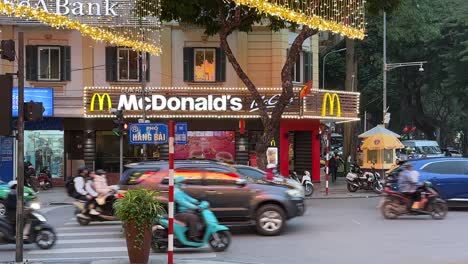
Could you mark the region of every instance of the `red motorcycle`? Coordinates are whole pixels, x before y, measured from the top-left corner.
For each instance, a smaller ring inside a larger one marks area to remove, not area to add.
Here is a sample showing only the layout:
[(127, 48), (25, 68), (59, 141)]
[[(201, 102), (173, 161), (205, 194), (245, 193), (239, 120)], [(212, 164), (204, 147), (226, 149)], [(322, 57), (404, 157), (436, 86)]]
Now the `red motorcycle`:
[(43, 168), (37, 176), (37, 182), (40, 187), (44, 190), (45, 190), (49, 189), (53, 187), (52, 182), (52, 178), (51, 173), (47, 166)]
[(442, 200), (438, 192), (432, 188), (432, 184), (429, 182), (425, 182), (418, 189), (421, 193), (422, 199), (426, 198), (427, 200), (423, 209), (412, 209), (413, 199), (404, 194), (387, 187), (384, 190), (385, 197), (382, 200), (380, 204), (381, 212), (386, 219), (395, 219), (402, 215), (430, 215), (434, 219), (440, 220), (445, 218), (448, 211), (448, 207), (446, 201)]

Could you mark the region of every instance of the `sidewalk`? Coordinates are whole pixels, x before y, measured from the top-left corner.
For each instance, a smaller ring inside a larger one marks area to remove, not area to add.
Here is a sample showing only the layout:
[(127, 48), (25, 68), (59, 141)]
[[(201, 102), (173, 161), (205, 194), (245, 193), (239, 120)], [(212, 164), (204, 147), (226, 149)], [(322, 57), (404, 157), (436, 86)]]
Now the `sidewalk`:
[(357, 198), (365, 198), (378, 197), (379, 195), (371, 191), (362, 190), (358, 190), (356, 193), (352, 193), (347, 190), (347, 185), (346, 181), (344, 177), (338, 177), (335, 183), (331, 183), (331, 176), (329, 182), (329, 192), (326, 196), (326, 177), (322, 170), (321, 177), (321, 183), (314, 183), (314, 190), (315, 188), (314, 194), (310, 197), (305, 199), (334, 199)]
[[(198, 259), (194, 260), (180, 259), (174, 259), (174, 263), (177, 264), (247, 264), (249, 263), (231, 262), (220, 261), (204, 260)], [(130, 264), (129, 260), (127, 259), (112, 259), (110, 260), (99, 260), (91, 262), (90, 264)], [(150, 256), (150, 260), (148, 264), (166, 264), (167, 260), (165, 259), (163, 260), (159, 258), (151, 258)]]
[(64, 187), (54, 187), (54, 188), (47, 190), (39, 190), (38, 197), (39, 201), (45, 206), (49, 206), (68, 205), (72, 205), (75, 200), (67, 195), (66, 191)]

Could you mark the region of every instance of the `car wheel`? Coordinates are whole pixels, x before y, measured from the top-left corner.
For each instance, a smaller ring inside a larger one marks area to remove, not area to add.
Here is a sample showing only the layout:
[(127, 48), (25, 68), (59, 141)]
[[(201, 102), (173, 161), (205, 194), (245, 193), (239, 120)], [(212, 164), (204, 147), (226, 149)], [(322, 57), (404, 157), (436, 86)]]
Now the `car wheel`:
[(6, 214), (6, 208), (4, 204), (3, 205), (3, 201), (0, 201), (0, 217), (5, 216)]
[(265, 205), (259, 208), (258, 213), (257, 211), (256, 226), (257, 232), (262, 235), (269, 236), (275, 236), (280, 234), (284, 229), (286, 225), (286, 219), (284, 211), (282, 208), (276, 205), (271, 204), (269, 205)]

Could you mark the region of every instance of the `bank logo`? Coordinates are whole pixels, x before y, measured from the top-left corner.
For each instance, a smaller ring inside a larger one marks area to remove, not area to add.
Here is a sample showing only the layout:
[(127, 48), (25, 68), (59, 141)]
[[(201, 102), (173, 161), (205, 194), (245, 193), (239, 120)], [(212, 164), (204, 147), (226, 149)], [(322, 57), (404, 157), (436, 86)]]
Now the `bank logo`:
[(336, 104), (336, 115), (337, 117), (341, 117), (341, 105), (339, 97), (337, 93), (333, 93), (331, 94), (327, 92), (327, 93), (324, 94), (322, 104), (322, 116), (327, 116), (327, 105), (329, 105), (329, 115), (331, 116), (335, 115), (335, 102)]
[(108, 93), (104, 93), (100, 94), (101, 93), (95, 93), (92, 97), (90, 104), (90, 110), (91, 112), (95, 111), (95, 103), (96, 97), (98, 100), (98, 111), (103, 111), (105, 106), (105, 104), (103, 103), (107, 102), (107, 107), (109, 111), (112, 107), (112, 101), (109, 94)]

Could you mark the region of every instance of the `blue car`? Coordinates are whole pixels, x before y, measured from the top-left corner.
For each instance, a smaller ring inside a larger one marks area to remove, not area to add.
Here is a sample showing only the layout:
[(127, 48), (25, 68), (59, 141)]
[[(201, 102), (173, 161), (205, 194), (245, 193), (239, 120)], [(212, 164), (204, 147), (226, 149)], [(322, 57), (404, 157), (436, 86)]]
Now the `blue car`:
[(412, 164), (414, 169), (420, 173), (419, 181), (422, 182), (427, 181), (431, 182), (433, 186), (440, 194), (443, 199), (447, 200), (451, 206), (468, 206), (468, 158), (428, 158), (426, 159), (411, 160), (407, 162)]

